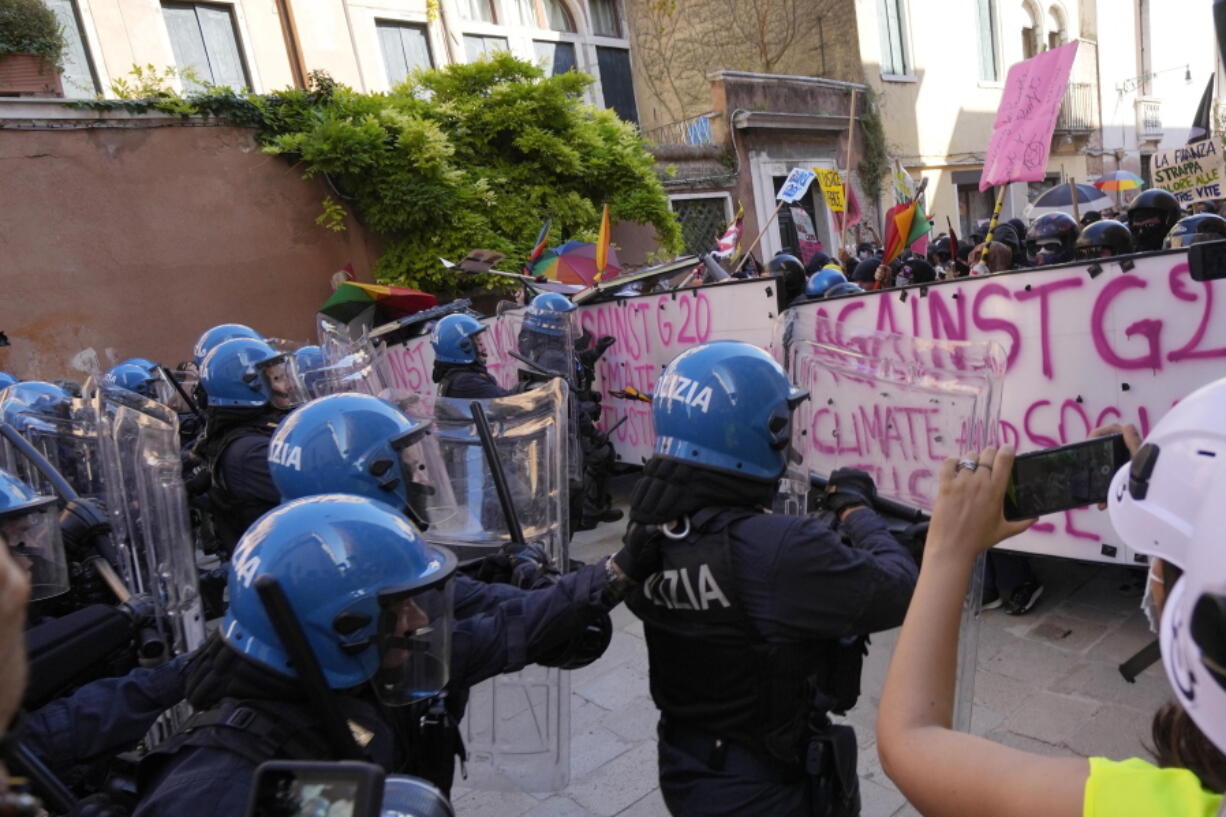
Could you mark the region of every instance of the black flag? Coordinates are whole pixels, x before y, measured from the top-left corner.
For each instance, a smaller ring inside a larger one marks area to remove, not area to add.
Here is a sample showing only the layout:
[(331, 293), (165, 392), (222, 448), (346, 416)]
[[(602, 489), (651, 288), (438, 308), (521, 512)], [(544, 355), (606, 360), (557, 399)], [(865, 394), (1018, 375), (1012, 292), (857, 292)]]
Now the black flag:
[(1194, 117), (1187, 142), (1189, 144), (1209, 138), (1212, 133), (1212, 110), (1214, 78), (1211, 74)]

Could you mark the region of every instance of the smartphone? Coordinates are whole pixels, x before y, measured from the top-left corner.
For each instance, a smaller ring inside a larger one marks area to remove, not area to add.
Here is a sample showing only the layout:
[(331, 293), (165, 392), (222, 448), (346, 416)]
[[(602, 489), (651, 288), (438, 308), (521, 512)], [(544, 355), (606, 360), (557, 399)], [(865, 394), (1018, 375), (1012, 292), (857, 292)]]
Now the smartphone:
[(330, 762), (268, 761), (257, 767), (247, 813), (248, 817), (381, 817), (384, 783), (384, 772), (380, 766), (354, 761)]
[(1121, 434), (1113, 434), (1067, 445), (1018, 455), (1014, 461), (1004, 501), (1004, 517), (1010, 521), (1034, 518), (1047, 514), (1106, 501), (1111, 481), (1116, 471), (1131, 458)]

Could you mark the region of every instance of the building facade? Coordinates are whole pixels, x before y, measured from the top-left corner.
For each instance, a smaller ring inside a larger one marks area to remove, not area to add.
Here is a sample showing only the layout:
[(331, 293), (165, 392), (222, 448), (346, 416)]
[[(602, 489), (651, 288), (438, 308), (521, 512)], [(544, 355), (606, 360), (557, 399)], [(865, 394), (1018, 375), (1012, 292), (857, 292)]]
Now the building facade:
[(638, 121), (631, 77), (629, 43), (620, 0), (208, 0), (45, 0), (62, 22), (69, 44), (63, 79), (66, 97), (111, 96), (113, 82), (128, 79), (134, 66), (183, 70), (182, 86), (189, 89), (196, 81), (266, 92), (288, 87), (304, 87), (310, 71), (322, 69), (339, 81), (363, 92), (387, 91), (416, 68), (468, 62), (494, 50), (505, 50), (557, 73), (577, 68), (594, 76), (589, 102), (616, 110), (625, 120)]

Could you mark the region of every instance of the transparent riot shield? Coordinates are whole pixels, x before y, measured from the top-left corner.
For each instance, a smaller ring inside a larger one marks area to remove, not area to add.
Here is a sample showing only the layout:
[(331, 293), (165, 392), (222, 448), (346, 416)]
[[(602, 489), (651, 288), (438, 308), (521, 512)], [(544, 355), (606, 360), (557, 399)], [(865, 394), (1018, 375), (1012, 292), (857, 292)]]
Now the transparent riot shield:
[[(533, 318), (529, 308), (503, 301), (499, 305), (498, 312), (492, 328), (492, 346), (487, 367), (503, 387), (509, 388), (517, 382), (536, 382), (560, 376), (573, 390), (577, 371), (575, 347), (578, 335), (572, 313), (553, 313), (555, 320), (546, 322)], [(503, 365), (515, 370), (514, 377), (504, 384)]]
[(291, 366), (295, 377), (310, 399), (330, 394), (356, 392), (387, 399), (393, 396), (389, 378), (385, 374), (378, 347), (364, 334), (356, 339), (321, 333), (320, 354), (314, 361), (300, 355), (291, 358)]
[[(1005, 358), (1000, 344), (921, 339), (890, 333), (851, 330), (815, 310), (787, 310), (776, 325), (776, 346), (794, 383), (811, 395), (793, 414), (793, 446), (802, 457), (803, 470), (823, 477), (842, 466), (864, 469), (875, 479), (880, 496), (930, 512), (936, 501), (940, 465), (946, 458), (972, 455), (985, 446), (997, 444)], [(981, 558), (966, 601), (959, 647), (959, 677), (954, 726), (969, 731), (976, 656), (982, 580)]]
[[(68, 417), (56, 418), (39, 415), (19, 415), (13, 426), (67, 481), (80, 496), (104, 503), (103, 476), (94, 417), (91, 409), (81, 401), (75, 401)], [(0, 465), (43, 495), (53, 496), (58, 493), (40, 471), (6, 441), (0, 441)]]
[(119, 573), (132, 592), (147, 594), (153, 601), (158, 629), (170, 653), (175, 656), (191, 651), (204, 642), (205, 630), (184, 486), (182, 481), (177, 416), (169, 408), (125, 390), (104, 387), (91, 379), (85, 393), (97, 419), (98, 440), (106, 509), (120, 557)]
[[(463, 725), (469, 772), (468, 785), (487, 790), (558, 791), (569, 781), (569, 672), (532, 665), (517, 673), (498, 676), (472, 688)], [(568, 567), (568, 482), (566, 465), (570, 440), (564, 429), (569, 390), (562, 380), (555, 377), (533, 390), (510, 397), (480, 401), (489, 420), (525, 541), (540, 546), (561, 571)], [(427, 540), (454, 549), (463, 561), (491, 554), (510, 540), (507, 526), (472, 417), (470, 400), (444, 398), (436, 401), (434, 436), (449, 479), (431, 495)]]

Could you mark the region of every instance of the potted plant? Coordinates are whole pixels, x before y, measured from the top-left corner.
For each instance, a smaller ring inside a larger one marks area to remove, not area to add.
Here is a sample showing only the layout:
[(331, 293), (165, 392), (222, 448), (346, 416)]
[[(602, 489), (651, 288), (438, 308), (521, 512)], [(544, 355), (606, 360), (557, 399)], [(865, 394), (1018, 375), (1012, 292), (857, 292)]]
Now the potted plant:
[(63, 96), (58, 69), (66, 47), (62, 29), (55, 15), (42, 0), (0, 0), (0, 96)]

